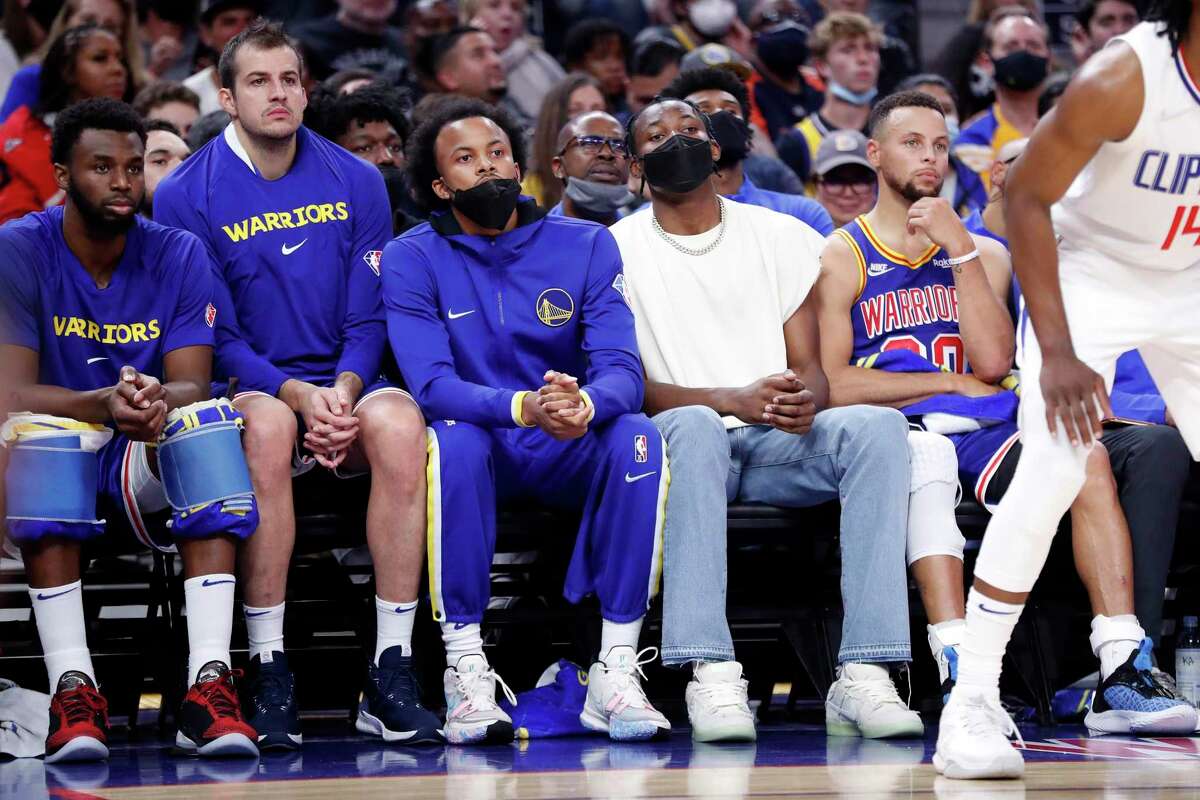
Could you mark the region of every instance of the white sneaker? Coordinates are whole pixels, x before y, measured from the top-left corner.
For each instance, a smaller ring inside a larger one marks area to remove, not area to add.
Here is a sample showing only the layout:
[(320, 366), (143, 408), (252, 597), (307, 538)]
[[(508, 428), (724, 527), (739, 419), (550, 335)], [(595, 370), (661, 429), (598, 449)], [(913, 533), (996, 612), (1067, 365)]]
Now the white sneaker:
[(949, 778), (969, 779), (992, 778), (1018, 778), (1023, 775), (1024, 765), (1022, 757), (1009, 741), (1009, 737), (1014, 735), (1023, 744), (1020, 734), (1011, 718), (1000, 705), (998, 694), (956, 688), (942, 712), (936, 749), (933, 762), (937, 772)]
[(742, 667), (737, 661), (716, 663), (697, 663), (693, 677), (686, 688), (685, 697), (694, 740), (698, 742), (756, 741), (755, 719), (748, 705), (748, 682), (742, 678)]
[[(598, 661), (590, 667), (587, 698), (580, 719), (580, 723), (591, 730), (607, 733), (612, 741), (642, 741), (657, 737), (670, 731), (671, 726), (665, 717), (652, 706), (645, 694), (639, 678), (645, 678), (640, 666), (652, 662), (657, 656), (657, 648), (649, 648), (637, 653), (629, 645), (611, 648), (606, 661)], [(641, 660), (649, 652), (649, 658)]]
[(925, 731), (919, 715), (910, 709), (900, 697), (885, 668), (875, 664), (846, 663), (838, 668), (838, 679), (831, 686), (826, 699), (826, 726), (828, 735), (841, 736), (861, 736), (869, 738), (921, 737)]
[(516, 698), (508, 687), (481, 655), (468, 655), (460, 658), (455, 668), (448, 668), (444, 674), (444, 690), (447, 708), (447, 716), (444, 731), (447, 741), (454, 744), (506, 744), (513, 742), (514, 734), (511, 718), (496, 704), (496, 688), (498, 683), (512, 705), (516, 705)]

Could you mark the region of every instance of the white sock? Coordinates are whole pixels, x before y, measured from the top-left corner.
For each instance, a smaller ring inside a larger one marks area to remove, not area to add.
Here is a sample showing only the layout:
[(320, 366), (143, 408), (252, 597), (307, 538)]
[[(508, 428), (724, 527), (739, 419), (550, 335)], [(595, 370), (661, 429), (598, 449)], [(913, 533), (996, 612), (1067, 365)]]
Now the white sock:
[(188, 686), (194, 684), (202, 667), (212, 661), (222, 662), (227, 668), (231, 664), (230, 647), (236, 578), (230, 574), (210, 574), (185, 580), (184, 587), (189, 647), (189, 661)]
[(602, 621), (602, 639), (600, 651), (600, 660), (605, 661), (613, 647), (627, 646), (636, 651), (638, 646), (644, 617), (639, 619), (626, 623), (617, 623), (606, 619)]
[(968, 688), (990, 694), (998, 694), (1003, 655), (1023, 609), (1023, 605), (1009, 604), (987, 597), (972, 587), (968, 595), (965, 630), (958, 651), (958, 679), (955, 687)]
[(457, 666), (459, 659), (467, 655), (478, 655), (486, 659), (483, 649), (480, 623), (461, 623), (443, 622), (441, 626), (446, 655), (447, 665), (453, 669)]
[(403, 656), (410, 656), (412, 651), (411, 642), (417, 601), (405, 603), (386, 601), (376, 595), (375, 600), (377, 623), (377, 636), (374, 660), (377, 666), (384, 650), (394, 646), (401, 646)]
[(272, 607), (258, 607), (244, 606), (244, 610), (248, 641), (248, 655), (251, 659), (257, 654), (260, 658), (260, 663), (272, 662), (272, 652), (284, 652), (284, 622), (285, 602)]
[(95, 674), (87, 644), (82, 598), (81, 580), (58, 587), (28, 588), (49, 679), (50, 694), (55, 694), (60, 676), (69, 671), (78, 671), (84, 673), (96, 684)]
[(1105, 679), (1121, 666), (1140, 645), (1146, 634), (1134, 614), (1110, 616), (1098, 615), (1092, 620), (1090, 640), (1094, 654), (1100, 659), (1101, 680)]

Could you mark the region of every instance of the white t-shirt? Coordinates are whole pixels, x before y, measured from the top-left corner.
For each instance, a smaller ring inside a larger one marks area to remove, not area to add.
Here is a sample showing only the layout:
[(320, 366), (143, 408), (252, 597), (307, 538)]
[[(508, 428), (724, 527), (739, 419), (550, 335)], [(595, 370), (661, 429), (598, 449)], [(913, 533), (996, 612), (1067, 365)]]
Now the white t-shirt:
[[(727, 230), (717, 248), (702, 256), (685, 255), (671, 245), (652, 227), (652, 210), (648, 208), (623, 219), (610, 227), (621, 252), (642, 362), (649, 380), (693, 388), (739, 387), (788, 368), (783, 325), (801, 305), (817, 279), (824, 238), (812, 228), (793, 217), (764, 208), (725, 200)], [(715, 230), (696, 235), (671, 237), (689, 249), (698, 249), (715, 239)], [(727, 429), (747, 424), (733, 417), (723, 418)]]
[(222, 110), (219, 99), (219, 89), (215, 80), (216, 69), (210, 66), (192, 75), (183, 81), (184, 86), (190, 89), (200, 97), (200, 114), (204, 115), (216, 111)]

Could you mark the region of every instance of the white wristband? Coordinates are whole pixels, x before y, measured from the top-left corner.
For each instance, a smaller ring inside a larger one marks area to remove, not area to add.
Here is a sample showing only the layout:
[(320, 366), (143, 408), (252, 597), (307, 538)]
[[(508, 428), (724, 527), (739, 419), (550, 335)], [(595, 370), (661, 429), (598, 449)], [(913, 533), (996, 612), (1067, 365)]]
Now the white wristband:
[(979, 257), (980, 252), (977, 247), (969, 253), (957, 258), (950, 258), (945, 261), (946, 265), (951, 267), (960, 265), (966, 263)]

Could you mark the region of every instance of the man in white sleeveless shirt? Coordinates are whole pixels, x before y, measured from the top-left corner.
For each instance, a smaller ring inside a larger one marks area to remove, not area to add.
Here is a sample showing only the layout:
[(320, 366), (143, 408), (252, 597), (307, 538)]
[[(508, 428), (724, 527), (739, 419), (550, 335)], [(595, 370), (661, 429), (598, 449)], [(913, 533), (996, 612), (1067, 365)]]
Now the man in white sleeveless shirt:
[[(943, 714), (934, 765), (950, 778), (1016, 777), (1023, 773), (1023, 760), (1006, 739), (1016, 729), (999, 704), (998, 687), (1002, 657), (1026, 598), (1044, 564), (1057, 523), (1082, 486), (1087, 453), (1100, 437), (1102, 421), (1111, 414), (1108, 397), (1117, 358), (1128, 349), (1139, 349), (1195, 459), (1200, 456), (1200, 328), (1193, 317), (1200, 298), (1200, 139), (1200, 19), (1195, 0), (1159, 0), (1144, 23), (1118, 38), (1081, 68), (1054, 111), (1042, 121), (1007, 181), (1006, 209), (1013, 259), (1028, 307), (1016, 331), (1023, 365), (1020, 423), (1025, 454), (983, 541), (968, 602), (967, 628), (959, 654), (959, 679)], [(1090, 715), (1110, 721), (1112, 730), (1138, 735), (1190, 732), (1196, 723), (1196, 710), (1176, 702), (1161, 685), (1141, 678), (1149, 674), (1149, 640), (1098, 688)]]

